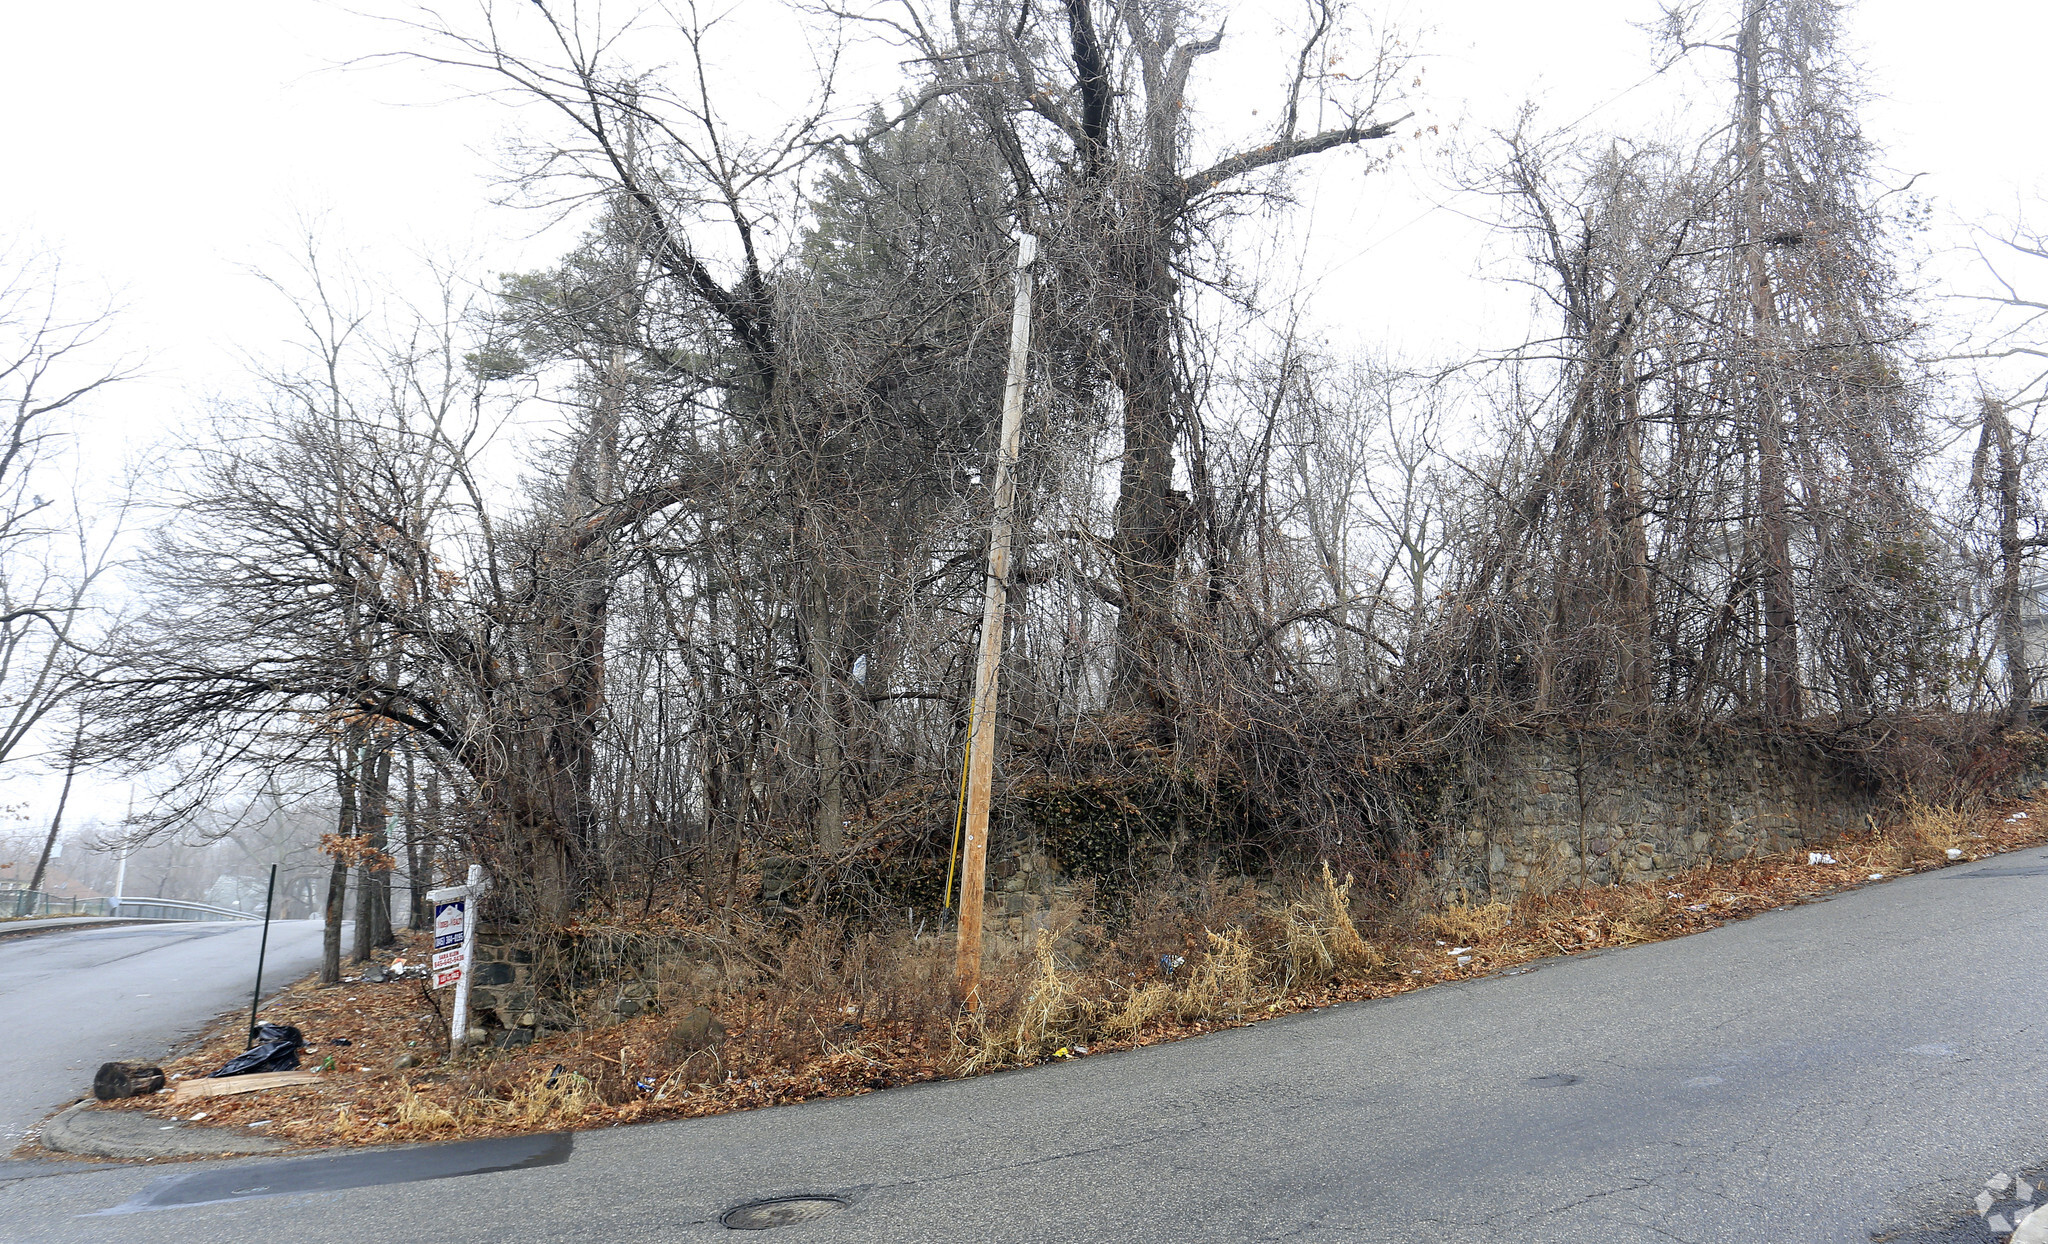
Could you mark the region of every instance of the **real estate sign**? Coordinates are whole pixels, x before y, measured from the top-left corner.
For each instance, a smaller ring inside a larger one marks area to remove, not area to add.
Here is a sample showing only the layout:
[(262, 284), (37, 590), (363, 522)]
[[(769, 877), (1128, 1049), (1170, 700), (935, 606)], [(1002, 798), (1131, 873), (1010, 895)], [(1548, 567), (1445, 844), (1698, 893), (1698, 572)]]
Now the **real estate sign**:
[(462, 978), (465, 941), (466, 907), (468, 899), (464, 897), (435, 904), (433, 974), (432, 987), (440, 988), (455, 984)]
[(451, 1050), (459, 1048), (469, 1036), (468, 1019), (469, 969), (475, 947), (474, 930), (478, 912), (474, 904), (488, 889), (489, 883), (480, 865), (470, 864), (465, 885), (432, 889), (425, 896), (435, 911), (434, 934), (433, 987), (455, 986), (451, 1020)]

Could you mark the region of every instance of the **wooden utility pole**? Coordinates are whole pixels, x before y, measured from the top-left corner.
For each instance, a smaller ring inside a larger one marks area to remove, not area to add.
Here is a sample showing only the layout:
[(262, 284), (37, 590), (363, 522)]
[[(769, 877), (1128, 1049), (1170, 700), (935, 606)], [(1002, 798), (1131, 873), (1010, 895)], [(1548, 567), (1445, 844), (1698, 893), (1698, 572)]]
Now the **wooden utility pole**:
[(1037, 237), (1019, 232), (1015, 298), (1000, 439), (993, 481), (994, 504), (979, 657), (974, 695), (970, 707), (967, 797), (958, 927), (957, 969), (959, 997), (969, 1010), (978, 1009), (982, 943), (982, 915), (989, 809), (992, 785), (999, 668), (1002, 650), (1014, 499), (1013, 469), (1019, 458), (1033, 288), (1030, 267), (1037, 254)]

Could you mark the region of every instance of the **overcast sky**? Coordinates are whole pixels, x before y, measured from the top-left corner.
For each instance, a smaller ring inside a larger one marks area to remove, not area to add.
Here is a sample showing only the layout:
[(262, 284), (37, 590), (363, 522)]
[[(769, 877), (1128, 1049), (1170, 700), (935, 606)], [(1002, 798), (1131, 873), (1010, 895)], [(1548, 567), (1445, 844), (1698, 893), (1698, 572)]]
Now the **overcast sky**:
[[(405, 10), (371, 0), (350, 8), (304, 0), (96, 0), (88, 4), (13, 4), (0, 19), (0, 237), (31, 240), (56, 251), (79, 286), (123, 304), (114, 340), (150, 362), (147, 376), (102, 400), (88, 415), (92, 461), (108, 463), (190, 421), (213, 396), (243, 387), (246, 357), (272, 354), (291, 327), (250, 267), (272, 265), (306, 218), (319, 218), (330, 247), (352, 251), (368, 270), (410, 270), (419, 254), (473, 256), (477, 274), (544, 264), (567, 237), (530, 212), (494, 205), (495, 152), (514, 117), (500, 105), (463, 97), (460, 83), (416, 62), (343, 69), (358, 58), (407, 47), (404, 31), (379, 19)], [(2048, 42), (2048, 5), (1865, 0), (1847, 23), (1875, 97), (1864, 118), (1900, 181), (1914, 173), (1945, 224), (2009, 212), (2042, 185), (2038, 57)], [(1545, 5), (1499, 0), (1443, 0), (1372, 8), (1406, 29), (1426, 71), (1413, 103), (1421, 119), (1472, 136), (1509, 124), (1523, 99), (1538, 99), (1548, 120), (1636, 133), (1702, 87), (1683, 73), (1649, 83), (1650, 40), (1630, 25), (1656, 17), (1654, 0), (1573, 0)], [(1501, 330), (1503, 297), (1476, 204), (1450, 201), (1429, 145), (1412, 143), (1390, 173), (1369, 181), (1322, 182), (1302, 221), (1322, 318), (1340, 345), (1441, 358)], [(776, 75), (806, 63), (758, 37), (727, 49), (768, 101), (793, 90)], [(1257, 106), (1231, 68), (1231, 44), (1202, 63), (1212, 101)], [(1256, 40), (1283, 6), (1229, 5), (1231, 39)], [(126, 790), (97, 785), (81, 797), (84, 811), (117, 817)], [(1957, 248), (1963, 238), (1949, 228), (1926, 240), (1933, 251)], [(1946, 281), (1970, 280), (1966, 268), (1947, 261), (1934, 272)]]

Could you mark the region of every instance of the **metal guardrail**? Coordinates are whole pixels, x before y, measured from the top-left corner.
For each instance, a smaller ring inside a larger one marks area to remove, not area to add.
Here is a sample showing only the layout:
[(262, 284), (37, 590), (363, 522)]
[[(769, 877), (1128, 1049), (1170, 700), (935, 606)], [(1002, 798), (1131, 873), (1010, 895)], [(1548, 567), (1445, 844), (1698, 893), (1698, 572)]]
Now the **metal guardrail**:
[(56, 897), (40, 891), (10, 890), (0, 892), (0, 915), (13, 917), (110, 916), (151, 920), (209, 920), (228, 919), (261, 921), (262, 913), (250, 913), (199, 902), (146, 896), (124, 897), (118, 905), (106, 898), (73, 899)]
[(199, 902), (151, 897), (124, 897), (117, 906), (107, 899), (108, 914), (132, 919), (193, 920), (233, 919), (260, 922), (263, 918), (261, 913), (244, 912)]

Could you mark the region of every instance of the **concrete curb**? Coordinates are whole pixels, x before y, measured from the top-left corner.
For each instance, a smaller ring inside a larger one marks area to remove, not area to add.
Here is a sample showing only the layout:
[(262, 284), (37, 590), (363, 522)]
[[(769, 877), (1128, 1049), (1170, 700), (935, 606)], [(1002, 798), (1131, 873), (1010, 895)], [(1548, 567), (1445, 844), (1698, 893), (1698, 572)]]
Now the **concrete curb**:
[(276, 1153), (291, 1147), (285, 1141), (244, 1130), (171, 1123), (135, 1110), (89, 1110), (90, 1101), (80, 1101), (43, 1123), (39, 1139), (45, 1149), (84, 1156), (131, 1159), (186, 1157), (212, 1157)]
[(145, 924), (162, 924), (175, 922), (158, 919), (110, 917), (98, 917), (47, 924), (38, 921), (22, 922), (22, 927), (10, 927), (14, 922), (0, 923), (0, 940), (23, 938), (78, 929), (92, 929), (118, 927)]

